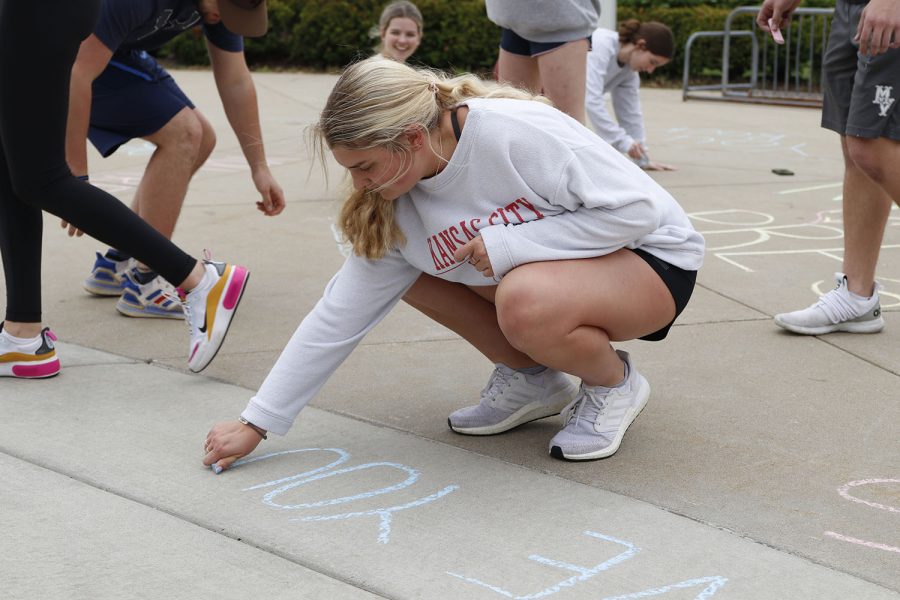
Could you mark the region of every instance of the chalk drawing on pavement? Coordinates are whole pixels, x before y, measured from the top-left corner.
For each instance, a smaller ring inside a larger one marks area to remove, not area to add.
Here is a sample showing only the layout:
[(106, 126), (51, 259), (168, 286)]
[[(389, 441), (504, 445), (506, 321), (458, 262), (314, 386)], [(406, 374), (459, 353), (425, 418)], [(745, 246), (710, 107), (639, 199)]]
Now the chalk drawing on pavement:
[(736, 131), (716, 128), (700, 128), (674, 127), (665, 131), (666, 142), (676, 142), (680, 145), (717, 146), (737, 149), (743, 152), (771, 152), (772, 149), (785, 147), (790, 151), (804, 157), (809, 156), (805, 151), (806, 142), (792, 144), (786, 135), (781, 133)]
[[(900, 479), (882, 478), (878, 479), (867, 479), (848, 482), (837, 490), (842, 497), (850, 501), (892, 513), (900, 513), (900, 507), (893, 506), (877, 502), (862, 499), (852, 494), (849, 490), (860, 487), (893, 484), (900, 484)], [(869, 548), (900, 554), (900, 547), (893, 546), (885, 543), (866, 540), (831, 531), (824, 531), (825, 536), (845, 542)]]
[[(488, 583), (476, 578), (448, 571), (447, 574), (463, 581), (489, 590), (502, 596), (516, 600), (529, 600), (547, 597), (580, 584), (593, 578), (601, 573), (635, 557), (641, 550), (631, 542), (618, 539), (614, 537), (591, 531), (583, 531), (584, 535), (616, 544), (625, 548), (622, 552), (592, 567), (587, 567), (560, 561), (535, 554), (527, 558), (539, 564), (575, 573), (575, 574), (544, 589), (530, 594), (518, 595), (498, 585)], [(690, 579), (675, 583), (655, 587), (627, 594), (604, 598), (601, 600), (628, 600), (662, 595), (671, 591), (695, 587), (703, 587), (694, 600), (706, 600), (713, 597), (725, 584), (729, 580), (720, 576), (709, 576)]]
[[(242, 491), (251, 491), (267, 488), (275, 488), (263, 495), (261, 501), (272, 508), (289, 511), (304, 511), (321, 509), (361, 501), (392, 494), (411, 487), (418, 482), (421, 474), (417, 469), (396, 462), (373, 462), (336, 469), (350, 459), (350, 454), (341, 448), (303, 448), (272, 453), (235, 462), (234, 467), (289, 454), (322, 452), (334, 454), (338, 457), (328, 464), (311, 470), (248, 487)], [(403, 480), (380, 488), (364, 490), (359, 493), (314, 501), (287, 504), (276, 500), (282, 495), (297, 488), (335, 477), (342, 477), (372, 469), (406, 476)], [(373, 517), (378, 519), (377, 543), (389, 544), (394, 517), (397, 513), (429, 504), (459, 489), (460, 485), (450, 484), (439, 490), (408, 501), (395, 500), (396, 504), (361, 510), (356, 510), (334, 514), (317, 514), (294, 517), (290, 521), (309, 522), (340, 521), (360, 518)]]
[[(768, 257), (784, 257), (813, 254), (825, 257), (839, 263), (843, 261), (843, 225), (841, 209), (819, 211), (811, 222), (796, 224), (779, 224), (774, 216), (765, 212), (741, 209), (721, 209), (688, 213), (689, 217), (706, 240), (706, 253), (748, 273), (755, 272), (747, 263), (749, 258)], [(887, 290), (881, 290), (882, 308), (900, 307), (900, 294)], [(893, 210), (888, 219), (888, 227), (900, 226), (900, 212)], [(831, 286), (823, 281), (817, 281), (811, 285), (818, 296)], [(882, 251), (900, 249), (900, 244), (883, 243), (881, 247)], [(878, 276), (880, 282), (900, 283), (897, 279)], [(779, 243), (788, 240), (791, 245), (803, 246), (788, 248)]]

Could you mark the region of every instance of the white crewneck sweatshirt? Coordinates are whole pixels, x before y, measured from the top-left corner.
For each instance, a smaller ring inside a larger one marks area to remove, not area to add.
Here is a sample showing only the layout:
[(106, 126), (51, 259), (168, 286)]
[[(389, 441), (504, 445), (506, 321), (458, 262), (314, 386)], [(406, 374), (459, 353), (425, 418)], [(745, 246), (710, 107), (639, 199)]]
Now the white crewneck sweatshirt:
[[(628, 66), (620, 65), (617, 58), (620, 47), (618, 32), (606, 29), (596, 29), (592, 35), (592, 48), (588, 55), (586, 79), (586, 112), (593, 128), (598, 135), (624, 154), (636, 142), (645, 143), (645, 134), (639, 96), (640, 80), (639, 74)], [(605, 96), (606, 92), (610, 94), (617, 121), (608, 113)]]
[[(578, 122), (546, 104), (527, 100), (497, 99), (467, 99), (469, 111), (460, 140), (447, 166), (435, 176), (421, 181), (396, 201), (395, 218), (407, 240), (405, 246), (393, 249), (383, 258), (375, 261), (351, 255), (326, 287), (323, 297), (303, 320), (242, 416), (252, 423), (277, 434), (287, 433), (295, 418), (359, 342), (385, 316), (422, 273), (473, 286), (494, 285), (511, 269), (528, 262), (595, 257), (624, 248), (640, 248), (682, 269), (697, 270), (702, 264), (704, 243), (677, 202), (647, 174)], [(466, 262), (455, 262), (452, 251), (480, 233), (497, 277), (489, 280)]]

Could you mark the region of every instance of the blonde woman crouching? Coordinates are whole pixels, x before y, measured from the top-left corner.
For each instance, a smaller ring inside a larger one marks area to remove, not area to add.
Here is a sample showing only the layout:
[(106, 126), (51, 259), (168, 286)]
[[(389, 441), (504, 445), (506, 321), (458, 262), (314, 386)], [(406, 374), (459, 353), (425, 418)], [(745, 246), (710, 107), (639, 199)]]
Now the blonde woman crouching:
[[(498, 434), (533, 420), (564, 413), (561, 430), (548, 442), (551, 456), (582, 461), (610, 456), (618, 449), (626, 429), (647, 403), (651, 387), (627, 354), (610, 343), (633, 339), (662, 340), (690, 297), (705, 245), (676, 201), (638, 167), (582, 125), (541, 99), (515, 88), (489, 83), (470, 75), (452, 77), (393, 61), (370, 59), (347, 67), (332, 91), (313, 133), (320, 156), (328, 152), (349, 171), (355, 191), (344, 202), (338, 223), (354, 251), (328, 285), (323, 296), (301, 324), (238, 422), (217, 423), (207, 436), (205, 463), (219, 470), (254, 449), (264, 433), (286, 434), (296, 417), (364, 336), (402, 299), (469, 341), (496, 365), (478, 403), (450, 414), (449, 426), (458, 433), (472, 435)], [(576, 386), (565, 374), (581, 379)]]

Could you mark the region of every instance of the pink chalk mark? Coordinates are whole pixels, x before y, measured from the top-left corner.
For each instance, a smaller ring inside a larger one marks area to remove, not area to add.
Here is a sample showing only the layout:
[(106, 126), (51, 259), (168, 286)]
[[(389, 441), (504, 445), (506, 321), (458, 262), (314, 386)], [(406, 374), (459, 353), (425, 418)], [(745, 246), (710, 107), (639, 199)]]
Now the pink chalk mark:
[(870, 541), (854, 538), (830, 531), (825, 531), (824, 535), (836, 539), (870, 548), (893, 552), (900, 553), (900, 548)]
[(247, 271), (244, 267), (238, 266), (234, 266), (234, 273), (225, 296), (223, 303), (224, 308), (229, 310), (233, 309), (240, 297), (247, 275)]
[(900, 483), (900, 479), (894, 479), (888, 478), (886, 479), (869, 479), (853, 481), (841, 486), (837, 491), (843, 497), (848, 500), (891, 512), (900, 513), (900, 508), (860, 499), (854, 496), (849, 493), (850, 488), (868, 485), (891, 483)]

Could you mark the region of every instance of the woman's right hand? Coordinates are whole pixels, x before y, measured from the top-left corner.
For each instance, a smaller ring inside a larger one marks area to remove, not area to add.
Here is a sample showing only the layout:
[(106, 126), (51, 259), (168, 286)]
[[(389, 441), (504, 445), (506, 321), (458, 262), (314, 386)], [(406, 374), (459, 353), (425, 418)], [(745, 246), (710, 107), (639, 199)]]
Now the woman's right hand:
[(673, 171), (678, 169), (674, 166), (669, 164), (656, 162), (657, 161), (647, 161), (646, 163), (641, 165), (641, 168), (647, 171)]
[(263, 438), (254, 429), (235, 420), (216, 423), (211, 429), (207, 435), (204, 445), (205, 456), (202, 463), (207, 466), (213, 466), (213, 470), (217, 473), (230, 467), (236, 460), (251, 453), (258, 445)]
[(635, 160), (639, 160), (645, 157), (646, 151), (643, 146), (640, 142), (635, 141), (628, 150), (627, 153), (629, 157)]

